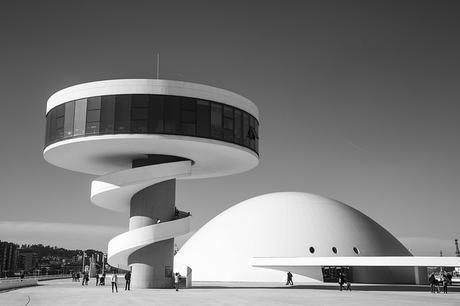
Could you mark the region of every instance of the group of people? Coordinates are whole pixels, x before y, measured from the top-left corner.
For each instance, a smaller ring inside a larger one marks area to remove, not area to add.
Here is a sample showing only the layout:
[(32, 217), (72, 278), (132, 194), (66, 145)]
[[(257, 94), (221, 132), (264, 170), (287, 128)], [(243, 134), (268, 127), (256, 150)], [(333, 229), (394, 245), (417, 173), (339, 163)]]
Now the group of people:
[(448, 273), (444, 270), (440, 275), (439, 280), (435, 277), (434, 273), (431, 273), (429, 278), (430, 288), (430, 292), (433, 293), (440, 293), (440, 287), (442, 284), (443, 288), (443, 293), (447, 294), (448, 289), (448, 285), (452, 283), (452, 274)]
[[(117, 283), (118, 281), (118, 277), (117, 273), (113, 273), (111, 277), (112, 293), (114, 293), (114, 288), (115, 290), (115, 292), (118, 293)], [(131, 273), (129, 270), (125, 275), (124, 277), (125, 279), (125, 292), (126, 290), (130, 291)]]
[(96, 286), (105, 286), (105, 282), (106, 274), (104, 271), (100, 277), (99, 274), (96, 274)]
[[(118, 287), (117, 285), (118, 281), (118, 277), (117, 273), (113, 273), (111, 277), (110, 276), (111, 281), (112, 293), (118, 293)], [(102, 275), (96, 274), (96, 286), (105, 286), (106, 273), (104, 272)], [(131, 273), (129, 270), (124, 276), (125, 280), (125, 291), (130, 291)], [(180, 274), (176, 272), (174, 275), (174, 286), (177, 292), (179, 290), (179, 286), (181, 278)], [(82, 285), (88, 285), (89, 279), (89, 272), (84, 272), (83, 275)], [(76, 281), (79, 282), (80, 276), (80, 272), (72, 272), (72, 281)], [(292, 273), (291, 278), (292, 280)]]
[[(72, 281), (75, 282), (79, 282), (80, 280), (81, 275), (82, 277), (82, 286), (87, 285), (88, 285), (89, 281), (89, 274), (88, 272), (84, 272), (82, 276), (80, 273), (81, 272), (73, 272), (71, 273)], [(98, 285), (99, 277), (99, 275), (96, 275), (96, 286)], [(104, 275), (105, 278), (105, 272), (103, 275)]]
[(80, 278), (80, 273), (78, 272), (72, 272), (71, 277), (72, 275), (72, 281), (75, 282), (79, 282)]

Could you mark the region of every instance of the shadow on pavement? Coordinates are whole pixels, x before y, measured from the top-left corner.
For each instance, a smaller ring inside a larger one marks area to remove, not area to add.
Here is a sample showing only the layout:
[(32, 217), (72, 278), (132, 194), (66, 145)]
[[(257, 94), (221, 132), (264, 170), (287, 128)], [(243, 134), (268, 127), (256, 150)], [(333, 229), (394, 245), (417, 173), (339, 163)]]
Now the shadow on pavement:
[[(263, 286), (256, 286), (252, 287), (248, 286), (227, 286), (211, 285), (195, 286), (190, 289), (260, 289), (283, 289), (287, 290), (304, 289), (324, 290), (328, 290), (339, 291), (339, 285), (322, 285), (305, 285), (283, 286), (275, 286), (271, 287)], [(430, 292), (430, 287), (427, 285), (379, 285), (369, 285), (351, 284), (352, 291), (388, 291), (411, 292)], [(460, 293), (460, 286), (448, 286), (448, 293)], [(440, 289), (442, 295), (442, 286)]]

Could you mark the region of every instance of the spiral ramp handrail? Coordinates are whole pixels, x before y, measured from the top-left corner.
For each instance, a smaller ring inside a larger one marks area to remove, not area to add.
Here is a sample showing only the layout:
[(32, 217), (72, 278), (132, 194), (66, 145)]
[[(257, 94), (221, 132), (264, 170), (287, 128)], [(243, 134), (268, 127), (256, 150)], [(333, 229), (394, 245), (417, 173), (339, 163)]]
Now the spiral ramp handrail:
[[(116, 211), (128, 211), (130, 207), (130, 201), (134, 194), (143, 189), (150, 186), (167, 180), (186, 177), (191, 175), (192, 162), (188, 160), (186, 161), (172, 162), (147, 166), (119, 171), (102, 176), (93, 181), (91, 187), (91, 200), (94, 204), (104, 208)], [(160, 241), (186, 234), (190, 231), (190, 214), (179, 211), (175, 219), (154, 224), (150, 224), (121, 234), (110, 240), (108, 247), (108, 263), (112, 266), (128, 269), (128, 258), (134, 252), (142, 248)]]

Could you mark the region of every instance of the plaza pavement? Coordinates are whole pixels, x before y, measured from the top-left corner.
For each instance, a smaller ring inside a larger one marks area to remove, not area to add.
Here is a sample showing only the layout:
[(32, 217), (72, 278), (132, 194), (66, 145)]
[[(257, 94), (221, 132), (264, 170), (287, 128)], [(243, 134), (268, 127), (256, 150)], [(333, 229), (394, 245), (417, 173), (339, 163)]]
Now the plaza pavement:
[(129, 306), (146, 305), (186, 305), (191, 306), (198, 305), (202, 306), (211, 305), (262, 305), (266, 306), (275, 305), (369, 305), (373, 306), (384, 305), (398, 306), (403, 305), (460, 305), (460, 287), (453, 288), (449, 294), (431, 294), (427, 286), (410, 286), (360, 285), (353, 285), (353, 292), (339, 291), (336, 284), (303, 284), (290, 287), (286, 287), (281, 284), (196, 283), (192, 289), (183, 289), (176, 293), (173, 289), (143, 289), (124, 291), (124, 283), (120, 281), (118, 294), (112, 294), (110, 285), (103, 287), (96, 287), (93, 279), (87, 287), (69, 280), (57, 280), (40, 282), (38, 286), (0, 292), (0, 306), (63, 306), (70, 305), (74, 306), (119, 305)]

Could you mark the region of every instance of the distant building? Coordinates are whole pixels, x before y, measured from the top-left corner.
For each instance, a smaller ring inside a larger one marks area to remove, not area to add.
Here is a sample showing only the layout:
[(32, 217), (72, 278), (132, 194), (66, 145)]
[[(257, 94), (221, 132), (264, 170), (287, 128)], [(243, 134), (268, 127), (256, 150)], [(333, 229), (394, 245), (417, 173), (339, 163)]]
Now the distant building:
[(38, 264), (38, 254), (30, 250), (26, 250), (23, 249), (19, 250), (18, 261), (18, 268), (19, 270), (23, 270), (25, 272), (30, 272), (36, 268), (37, 268)]
[(13, 276), (15, 271), (17, 267), (18, 249), (18, 245), (8, 242), (0, 241), (0, 276), (3, 277), (9, 276)]

